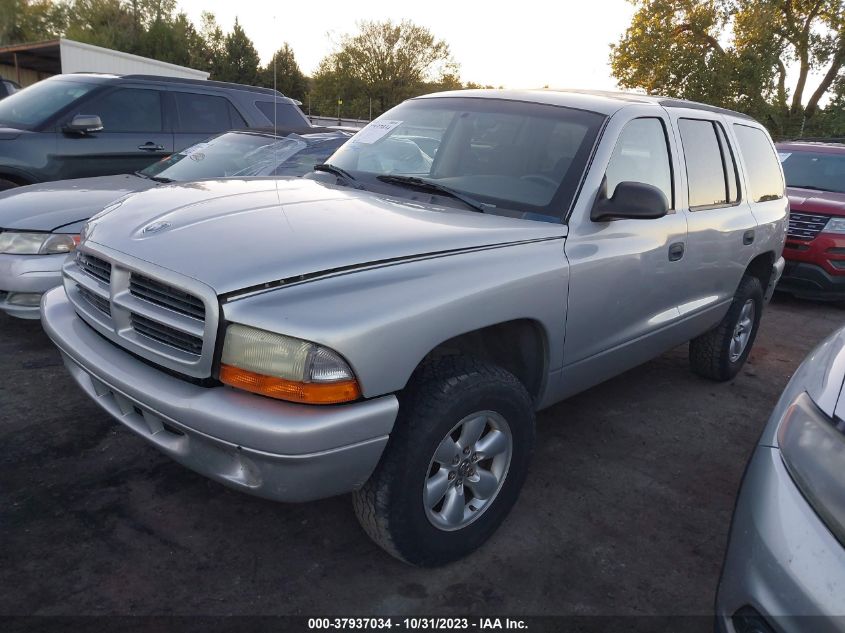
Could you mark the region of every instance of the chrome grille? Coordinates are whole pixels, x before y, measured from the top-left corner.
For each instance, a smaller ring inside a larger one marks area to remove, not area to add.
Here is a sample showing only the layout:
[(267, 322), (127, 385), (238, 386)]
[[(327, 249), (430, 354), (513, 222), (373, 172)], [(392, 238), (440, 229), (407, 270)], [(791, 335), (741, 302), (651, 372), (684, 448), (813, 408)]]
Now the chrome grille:
[(75, 258), (67, 259), (63, 268), (65, 290), (76, 311), (88, 325), (115, 344), (143, 358), (168, 369), (195, 378), (205, 378), (211, 375), (219, 315), (219, 303), (213, 290), (197, 280), (98, 245), (94, 247), (83, 243)]
[(196, 337), (176, 329), (156, 322), (141, 315), (133, 313), (130, 317), (131, 324), (135, 331), (142, 335), (185, 352), (196, 356), (200, 356), (202, 352), (203, 341), (202, 338)]
[(830, 216), (791, 211), (789, 217), (789, 223), (787, 233), (787, 237), (794, 239), (807, 240), (812, 240), (822, 231), (830, 218)]
[(130, 293), (147, 301), (199, 320), (205, 320), (205, 306), (200, 299), (186, 292), (136, 273), (132, 273), (130, 280)]
[(99, 280), (107, 284), (110, 282), (111, 274), (111, 264), (97, 257), (78, 252), (77, 257), (77, 261), (80, 266), (86, 273)]
[(110, 316), (111, 314), (110, 305), (108, 300), (95, 294), (82, 286), (77, 285), (80, 295), (93, 306), (106, 315)]

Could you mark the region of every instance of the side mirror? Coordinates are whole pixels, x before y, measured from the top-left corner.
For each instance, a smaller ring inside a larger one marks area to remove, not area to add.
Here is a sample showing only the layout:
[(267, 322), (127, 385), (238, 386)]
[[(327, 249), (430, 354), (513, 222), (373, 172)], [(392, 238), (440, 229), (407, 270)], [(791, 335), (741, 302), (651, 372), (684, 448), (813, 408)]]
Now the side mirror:
[(618, 183), (614, 194), (611, 198), (607, 198), (606, 187), (606, 180), (603, 180), (601, 189), (591, 211), (591, 221), (602, 222), (617, 219), (655, 219), (665, 216), (669, 209), (668, 201), (662, 191), (653, 185), (639, 182), (626, 181)]
[(101, 118), (97, 115), (88, 115), (78, 114), (73, 117), (71, 122), (64, 127), (66, 131), (82, 134), (87, 134), (104, 130)]

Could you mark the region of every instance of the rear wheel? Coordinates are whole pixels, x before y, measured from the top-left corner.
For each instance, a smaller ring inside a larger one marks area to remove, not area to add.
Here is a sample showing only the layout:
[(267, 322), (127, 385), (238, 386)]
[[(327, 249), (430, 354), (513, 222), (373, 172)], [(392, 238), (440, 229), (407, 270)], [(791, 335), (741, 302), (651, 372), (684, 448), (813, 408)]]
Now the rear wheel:
[(526, 475), (534, 441), (534, 416), (531, 398), (522, 385), (513, 375), (498, 367), (463, 357), (446, 357), (421, 370), (401, 399), (399, 418), (381, 461), (369, 481), (353, 496), (356, 513), (363, 528), (374, 541), (394, 556), (412, 564), (424, 566), (441, 565), (465, 556), (483, 544), (499, 526), (515, 502)]
[(740, 283), (728, 312), (717, 327), (691, 341), (689, 350), (691, 367), (694, 372), (711, 380), (724, 381), (734, 378), (747, 359), (756, 338), (764, 303), (762, 286), (756, 277), (745, 276)]

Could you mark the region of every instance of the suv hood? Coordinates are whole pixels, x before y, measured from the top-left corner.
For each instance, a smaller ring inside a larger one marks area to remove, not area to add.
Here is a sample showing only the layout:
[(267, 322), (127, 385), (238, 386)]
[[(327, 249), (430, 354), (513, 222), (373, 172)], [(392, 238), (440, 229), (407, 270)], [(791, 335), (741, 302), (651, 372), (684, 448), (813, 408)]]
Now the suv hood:
[(789, 198), (791, 210), (835, 216), (845, 216), (845, 193), (830, 192), (805, 189), (794, 187), (787, 187), (787, 193)]
[(154, 187), (160, 183), (134, 175), (115, 175), (111, 176), (58, 181), (26, 186), (0, 192), (0, 229), (52, 231), (67, 225), (86, 220), (109, 204), (130, 193)]
[(86, 243), (99, 244), (197, 279), (222, 294), (283, 280), (383, 261), (530, 240), (565, 237), (567, 228), (561, 224), (515, 219), (429, 204), (300, 179), (206, 181), (162, 186), (125, 199), (117, 209), (93, 221), (86, 232)]

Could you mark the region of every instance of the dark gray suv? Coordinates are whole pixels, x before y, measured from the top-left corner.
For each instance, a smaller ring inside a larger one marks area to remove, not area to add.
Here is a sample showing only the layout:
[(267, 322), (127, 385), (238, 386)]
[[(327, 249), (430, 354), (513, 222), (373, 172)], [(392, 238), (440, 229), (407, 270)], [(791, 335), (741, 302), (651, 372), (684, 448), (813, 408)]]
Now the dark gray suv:
[(170, 154), (203, 140), (212, 134), (239, 128), (266, 127), (274, 124), (287, 129), (307, 128), (310, 124), (294, 101), (273, 90), (220, 82), (137, 75), (70, 74), (49, 78), (0, 101), (0, 190), (27, 184), (62, 179), (135, 172)]

